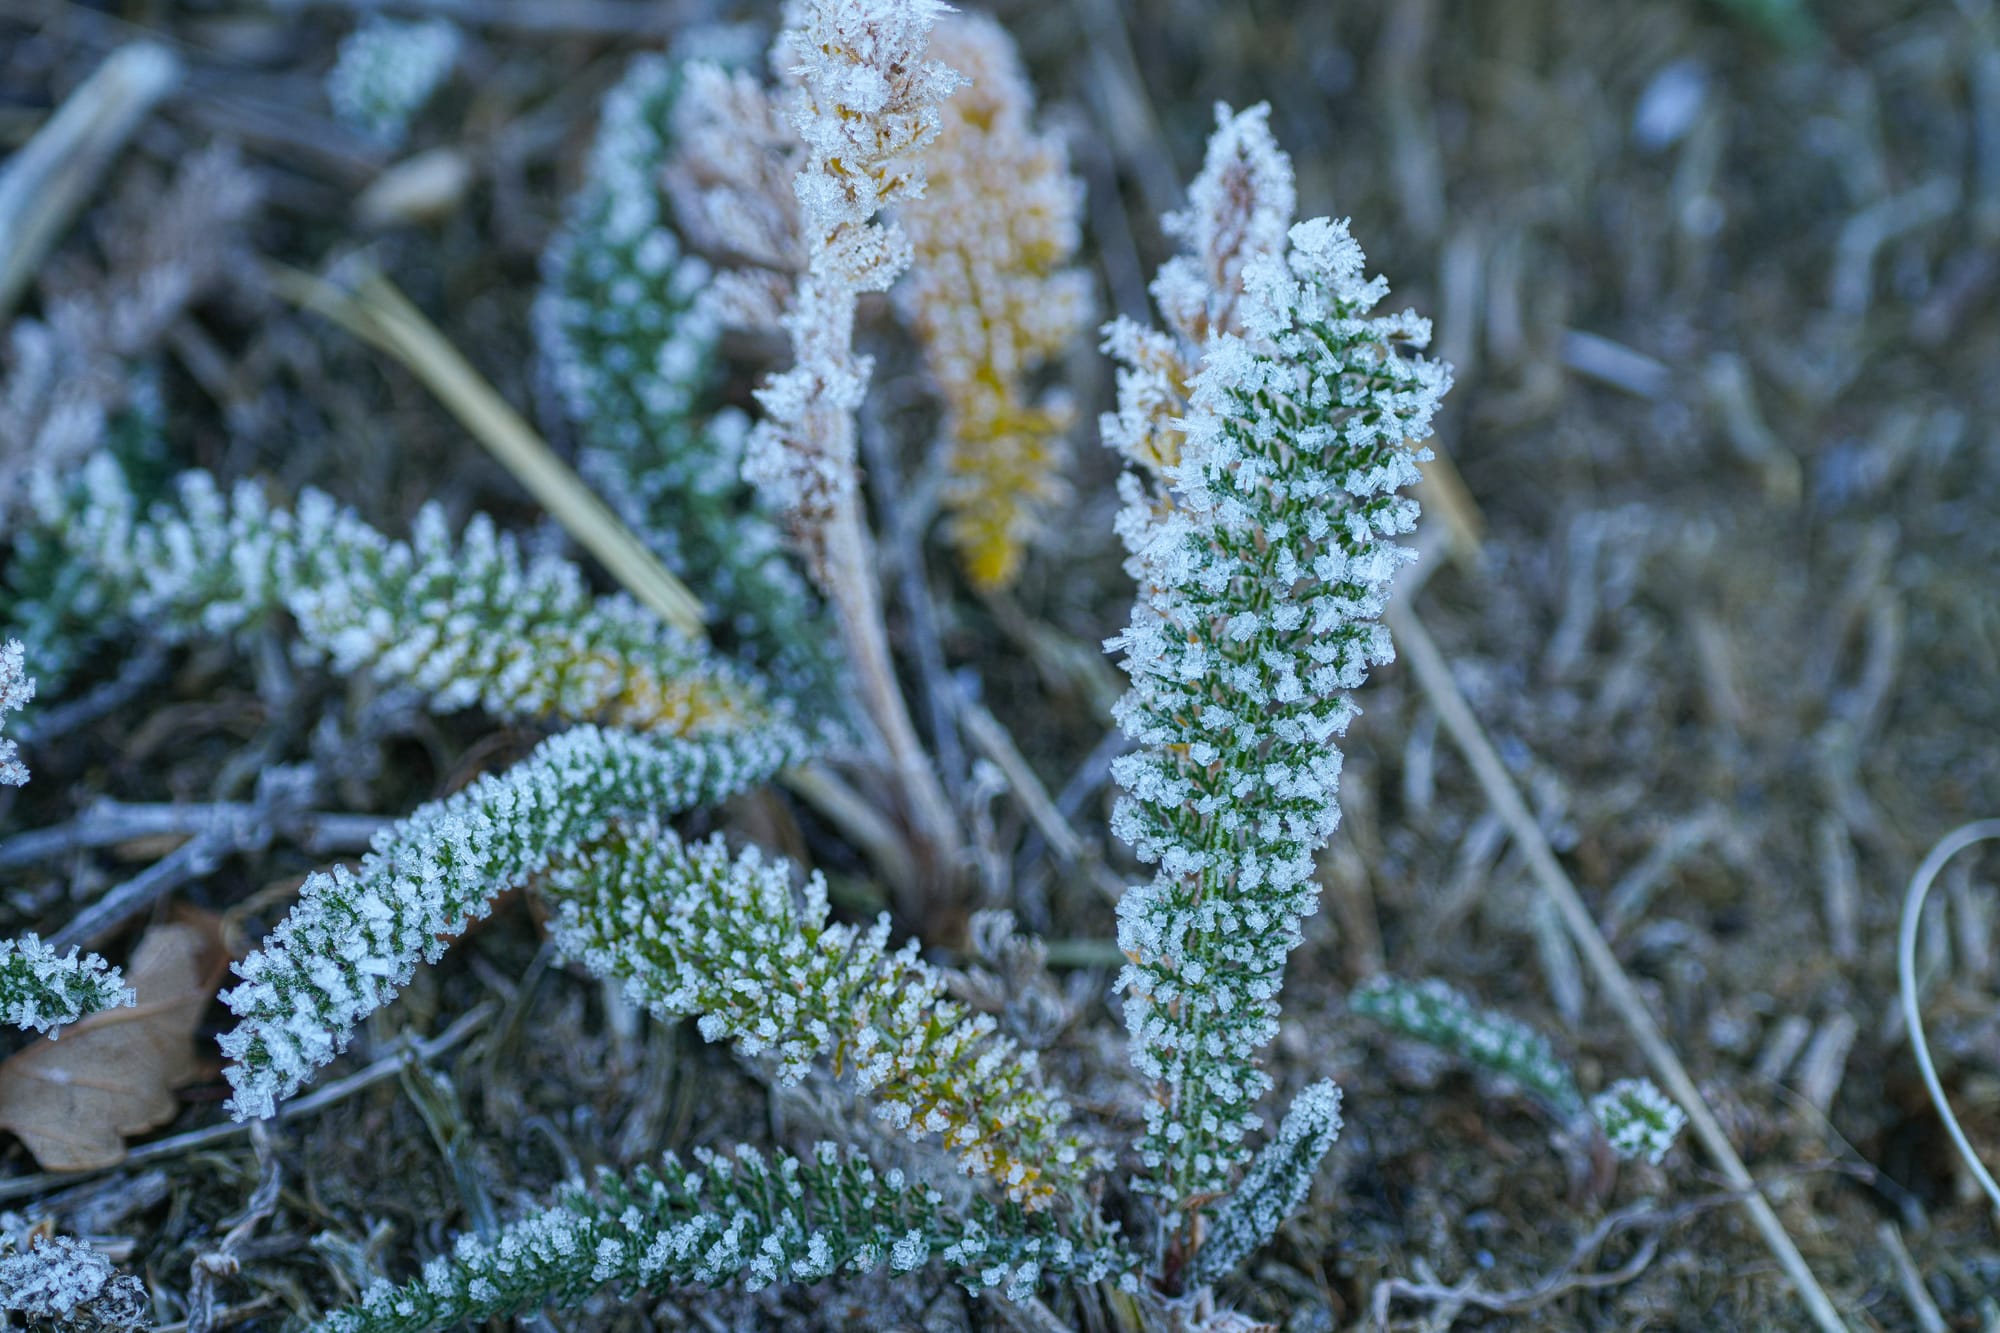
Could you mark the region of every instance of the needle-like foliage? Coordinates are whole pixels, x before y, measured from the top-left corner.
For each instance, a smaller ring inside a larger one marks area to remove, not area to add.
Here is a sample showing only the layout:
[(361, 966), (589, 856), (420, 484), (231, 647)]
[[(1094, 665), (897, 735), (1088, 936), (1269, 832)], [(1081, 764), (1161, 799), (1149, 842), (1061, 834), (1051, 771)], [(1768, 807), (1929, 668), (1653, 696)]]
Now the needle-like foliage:
[(574, 1306), (606, 1286), (627, 1296), (643, 1290), (739, 1283), (751, 1291), (777, 1283), (814, 1283), (842, 1274), (909, 1273), (938, 1262), (972, 1290), (999, 1288), (1018, 1298), (1053, 1280), (1096, 1281), (1131, 1262), (1113, 1240), (1072, 1235), (1051, 1217), (977, 1202), (962, 1216), (945, 1206), (940, 1194), (894, 1170), (877, 1172), (863, 1156), (823, 1143), (803, 1158), (740, 1147), (728, 1155), (698, 1151), (691, 1167), (671, 1155), (656, 1169), (641, 1169), (627, 1181), (605, 1173), (593, 1189), (571, 1186), (555, 1205), (514, 1222), (486, 1241), (463, 1236), (452, 1253), (430, 1261), (421, 1279), (397, 1287), (381, 1281), (357, 1304), (319, 1323), (321, 1333), (424, 1333), (549, 1305)]
[(1095, 1159), (1067, 1126), (1068, 1107), (1042, 1083), (1034, 1055), (998, 1033), (996, 1021), (947, 997), (943, 974), (919, 959), (915, 940), (892, 952), (886, 915), (868, 930), (830, 921), (825, 883), (815, 874), (795, 896), (790, 868), (751, 849), (733, 856), (719, 839), (686, 846), (667, 828), (647, 821), (600, 843), (556, 870), (546, 889), (562, 903), (554, 931), (563, 948), (599, 975), (620, 979), (632, 1000), (663, 1016), (698, 1015), (703, 1035), (773, 1059), (780, 1082), (796, 1082), (819, 1060), (848, 1073), (882, 1118), (914, 1139), (937, 1135), (966, 1172), (995, 1180), (1011, 1201), (1036, 1210), (1078, 1193)]

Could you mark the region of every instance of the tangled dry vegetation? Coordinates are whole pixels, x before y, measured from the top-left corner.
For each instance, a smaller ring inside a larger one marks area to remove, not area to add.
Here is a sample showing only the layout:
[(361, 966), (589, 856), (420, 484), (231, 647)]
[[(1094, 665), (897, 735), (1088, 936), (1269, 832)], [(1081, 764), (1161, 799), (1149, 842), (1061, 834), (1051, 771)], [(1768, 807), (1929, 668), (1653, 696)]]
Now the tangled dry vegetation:
[[(2000, 10), (1987, 0), (1370, 2), (1012, 1), (996, 5), (1085, 192), (1041, 199), (1031, 234), (1060, 237), (1073, 207), (1097, 316), (1140, 319), (1219, 102), (1268, 101), (1304, 214), (1346, 216), (1456, 374), (1435, 438), (1456, 469), (1427, 484), (1422, 576), (1400, 584), (1399, 663), (1376, 670), (1345, 737), (1340, 828), (1316, 865), (1321, 902), (1291, 958), (1266, 1117), (1330, 1074), (1346, 1125), (1299, 1212), (1215, 1292), (1222, 1306), (1281, 1328), (1814, 1328), (1726, 1165), (1691, 1135), (1656, 1162), (1612, 1162), (1571, 1112), (1649, 1066), (1640, 1040), (1548, 884), (1547, 847), (1841, 1321), (1856, 1329), (1988, 1328), (2000, 1321), (1994, 1218), (1943, 1135), (1896, 1010), (1895, 934), (1903, 884), (1939, 836), (2000, 801)], [(0, 791), (0, 932), (98, 949), (153, 1003), (0, 1062), (0, 1224), (18, 1251), (40, 1234), (80, 1238), (140, 1284), (105, 1289), (102, 1318), (147, 1306), (163, 1329), (287, 1329), (543, 1204), (565, 1180), (728, 1141), (787, 1150), (854, 1131), (832, 1080), (774, 1084), (749, 1060), (569, 965), (621, 927), (558, 895), (507, 895), (390, 1007), (365, 1013), (341, 1061), (268, 1122), (228, 1119), (216, 988), (329, 863), (355, 863), (380, 823), (518, 768), (545, 734), (499, 690), (439, 715), (402, 682), (324, 671), (273, 630), (231, 647), (200, 624), (27, 664), (41, 692), (8, 726), (33, 781)], [(397, 7), (455, 23), (448, 76), (407, 124), (380, 110), (380, 86), (329, 78), (362, 4), (111, 6), (16, 0), (0, 6), (0, 149), (24, 157), (60, 102), (137, 39), (170, 50), (178, 75), (125, 67), (123, 151), (71, 164), (76, 198), (0, 201), (0, 515), (17, 512), (31, 471), (130, 430), (133, 486), (194, 466), (248, 485), (246, 504), (324, 491), (379, 532), (452, 532), (487, 512), (528, 551), (577, 554), (562, 522), (463, 425), (451, 377), (411, 373), (412, 323), (327, 300), (385, 273), (468, 364), (632, 518), (581, 403), (621, 386), (565, 380), (545, 357), (547, 258), (633, 56), (675, 49), (755, 68), (775, 14), (711, 0), (460, 0)], [(1111, 369), (1053, 303), (1004, 355), (1054, 361), (1017, 377), (940, 370), (966, 332), (858, 308), (875, 391), (856, 420), (892, 640), (929, 770), (885, 778), (921, 835), (931, 806), (968, 813), (960, 893), (915, 892), (940, 855), (935, 836), (887, 848), (826, 789), (745, 793), (680, 825), (704, 867), (716, 832), (816, 868), (840, 923), (893, 911), (894, 934), (929, 946), (911, 968), (1020, 1044), (1121, 1147), (1146, 1124), (1127, 1064), (1113, 895), (1147, 875), (1109, 831), (1121, 677), (1099, 646), (1127, 625), (1134, 592), (1116, 533), (1118, 459), (1082, 426), (1115, 403)], [(1017, 1305), (973, 1295), (944, 1277), (673, 1293), (526, 1318), (560, 1329), (1128, 1327), (1135, 1314), (1108, 1283)], [(1944, 1085), (1976, 1146), (2000, 1150), (2000, 962), (1993, 858), (1951, 865), (1918, 942), (1924, 1008)], [(742, 655), (787, 685), (821, 678), (837, 637), (772, 548), (730, 546), (715, 479), (688, 475), (689, 543), (756, 599), (796, 598), (803, 628)], [(1384, 1024), (1368, 983), (1384, 975), (1444, 978), (1545, 1073), (1503, 1080), (1409, 1037), (1445, 1009)], [(759, 300), (804, 266), (799, 219), (736, 214), (734, 365), (783, 366), (788, 331)], [(975, 433), (1048, 517), (1028, 527), (969, 499), (966, 463), (926, 441)], [(669, 619), (676, 605), (590, 549), (591, 587), (542, 587), (543, 606), (625, 587)], [(636, 606), (590, 631), (621, 662), (655, 651)], [(324, 600), (297, 621), (337, 663), (356, 641)], [(683, 717), (693, 702), (612, 689), (625, 718)], [(1452, 685), (1494, 747), (1487, 772), (1467, 758)], [(439, 541), (424, 552), (442, 565), (519, 556)], [(751, 415), (762, 376), (739, 368), (719, 395)], [(78, 1070), (107, 1085), (99, 1102), (49, 1099)], [(40, 215), (61, 217), (31, 270), (15, 265)], [(10, 540), (9, 587), (50, 574)], [(1511, 822), (1493, 775), (1526, 798)], [(847, 957), (864, 931), (827, 927)]]

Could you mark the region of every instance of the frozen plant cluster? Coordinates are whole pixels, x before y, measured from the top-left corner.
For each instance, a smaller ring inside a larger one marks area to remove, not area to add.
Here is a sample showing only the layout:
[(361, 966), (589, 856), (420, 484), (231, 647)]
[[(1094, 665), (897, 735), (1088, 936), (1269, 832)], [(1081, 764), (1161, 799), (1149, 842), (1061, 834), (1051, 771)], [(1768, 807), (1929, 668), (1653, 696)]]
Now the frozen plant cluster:
[(997, 1032), (997, 1021), (948, 997), (942, 973), (920, 960), (915, 940), (891, 952), (886, 914), (870, 930), (830, 922), (825, 882), (815, 873), (795, 896), (792, 868), (751, 848), (734, 856), (720, 839), (685, 846), (668, 828), (647, 821), (599, 843), (550, 875), (544, 890), (561, 904), (554, 930), (558, 945), (599, 975), (623, 981), (629, 998), (660, 1016), (699, 1015), (700, 1032), (710, 1041), (731, 1040), (745, 1055), (770, 1057), (782, 1084), (796, 1083), (820, 1060), (851, 1073), (857, 1092), (875, 1102), (878, 1116), (915, 1139), (938, 1136), (966, 1173), (993, 1179), (1011, 1201), (1035, 1211), (1081, 1186), (1098, 1162), (1068, 1127), (1069, 1109), (1038, 1077), (1036, 1057)]
[[(861, 297), (892, 290), (942, 403), (953, 541), (976, 588), (1004, 588), (1041, 513), (1057, 499), (1066, 406), (1035, 385), (1089, 308), (1075, 258), (1080, 200), (1059, 143), (1033, 125), (1033, 95), (999, 26), (928, 0), (795, 0), (775, 53), (776, 86), (710, 65), (639, 61), (609, 99), (585, 184), (549, 257), (537, 331), (591, 476), (715, 610), (721, 647), (671, 630), (628, 599), (593, 595), (582, 572), (475, 519), (456, 537), (435, 507), (394, 538), (317, 492), (282, 504), (256, 485), (190, 472), (158, 493), (112, 450), (33, 486), (3, 605), (47, 684), (115, 633), (139, 631), (164, 644), (289, 633), (299, 659), (549, 733), (523, 758), (383, 828), (360, 864), (313, 875), (224, 997), (237, 1023), (222, 1039), (237, 1117), (270, 1117), (505, 891), (535, 894), (559, 952), (659, 1017), (687, 1016), (780, 1086), (813, 1077), (898, 1134), (853, 1121), (871, 1151), (722, 1149), (567, 1190), (551, 1206), (459, 1243), (402, 1286), (381, 1282), (320, 1326), (345, 1333), (433, 1329), (659, 1286), (815, 1282), (845, 1273), (943, 1271), (975, 1291), (1026, 1300), (1055, 1282), (1114, 1280), (1138, 1325), (1212, 1329), (1213, 1290), (1300, 1208), (1342, 1124), (1339, 1088), (1310, 1083), (1266, 1133), (1262, 1050), (1276, 1034), (1285, 966), (1316, 900), (1313, 860), (1332, 832), (1350, 695), (1392, 651), (1381, 616), (1417, 513), (1410, 492), (1449, 371), (1420, 355), (1430, 330), (1415, 314), (1377, 315), (1386, 291), (1341, 221), (1297, 221), (1292, 172), (1262, 109), (1219, 113), (1202, 171), (1166, 228), (1182, 247), (1152, 285), (1160, 326), (1114, 320), (1102, 340), (1121, 368), (1102, 436), (1128, 463), (1117, 526), (1137, 588), (1129, 625), (1111, 643), (1131, 681), (1114, 715), (1135, 748), (1116, 762), (1115, 830), (1152, 869), (1117, 907), (1129, 1055), (1145, 1094), (1128, 1179), (1106, 1179), (1108, 1158), (1039, 1059), (890, 923), (838, 920), (824, 878), (741, 842), (684, 837), (676, 821), (788, 775), (841, 809), (805, 717), (827, 716), (802, 691), (848, 688), (872, 727), (860, 787), (834, 822), (873, 856), (885, 840), (919, 883), (961, 887), (965, 823), (909, 716), (889, 642), (858, 464), (858, 417), (874, 368), (854, 345)], [(1364, 995), (1389, 1023), (1461, 1045), (1568, 1106), (1581, 1100), (1545, 1042), (1435, 990)], [(792, 363), (762, 380), (759, 423), (713, 408), (722, 327), (783, 333)], [(1666, 1113), (1622, 1085), (1604, 1105), (1613, 1140), (1651, 1152)], [(780, 520), (828, 607), (846, 657), (815, 676), (818, 607), (779, 549)]]
[(337, 118), (386, 147), (399, 147), (405, 139), (411, 122), (453, 72), (463, 43), (461, 31), (448, 20), (440, 18), (412, 22), (370, 15), (341, 43), (335, 64), (327, 75), (326, 93)]
[(0, 1309), (25, 1317), (31, 1327), (52, 1327), (76, 1333), (121, 1333), (153, 1327), (147, 1313), (151, 1299), (139, 1278), (119, 1274), (107, 1258), (82, 1240), (65, 1236), (37, 1236), (28, 1250), (0, 1255)]
[(1157, 872), (1120, 899), (1118, 932), (1133, 1063), (1155, 1086), (1139, 1148), (1147, 1189), (1192, 1227), (1201, 1199), (1225, 1195), (1261, 1121), (1255, 1106), (1270, 1083), (1255, 1055), (1275, 1034), (1285, 962), (1317, 900), (1313, 858), (1336, 826), (1340, 737), (1356, 712), (1348, 694), (1393, 653), (1380, 615), (1417, 514), (1409, 490), (1449, 374), (1441, 365), (1405, 353), (1427, 342), (1429, 325), (1412, 314), (1372, 317), (1387, 285), (1363, 276), (1363, 255), (1342, 224), (1323, 218), (1291, 225), (1291, 171), (1257, 108), (1237, 115), (1218, 109), (1218, 130), (1176, 230), (1188, 251), (1163, 269), (1152, 289), (1170, 333), (1117, 322), (1106, 330), (1106, 346), (1128, 363), (1103, 434), (1132, 461), (1119, 528), (1139, 591), (1130, 626), (1111, 643), (1132, 681), (1114, 716), (1138, 748), (1113, 766), (1123, 793), (1112, 826)]

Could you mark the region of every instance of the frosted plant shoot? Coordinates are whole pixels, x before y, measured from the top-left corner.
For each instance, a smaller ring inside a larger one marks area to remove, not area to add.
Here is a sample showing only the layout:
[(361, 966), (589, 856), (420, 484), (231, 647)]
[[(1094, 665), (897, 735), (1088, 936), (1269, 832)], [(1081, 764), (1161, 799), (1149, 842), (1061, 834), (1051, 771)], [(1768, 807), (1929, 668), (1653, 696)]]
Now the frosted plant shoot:
[(1119, 902), (1119, 945), (1131, 961), (1121, 977), (1134, 1066), (1154, 1087), (1139, 1151), (1144, 1189), (1167, 1209), (1157, 1278), (1170, 1294), (1185, 1285), (1213, 1200), (1225, 1196), (1261, 1122), (1256, 1105), (1270, 1084), (1255, 1055), (1275, 1033), (1284, 965), (1316, 900), (1313, 857), (1336, 826), (1339, 738), (1357, 712), (1349, 695), (1392, 650), (1379, 618), (1395, 572), (1412, 556), (1394, 540), (1414, 528), (1420, 447), (1450, 376), (1443, 366), (1405, 353), (1426, 343), (1430, 326), (1412, 314), (1372, 318), (1387, 284), (1364, 277), (1362, 252), (1343, 224), (1323, 218), (1292, 224), (1291, 165), (1270, 139), (1262, 106), (1236, 116), (1221, 108), (1205, 166), (1173, 228), (1188, 249), (1163, 269), (1152, 290), (1171, 331), (1162, 335), (1121, 321), (1106, 330), (1107, 347), (1128, 362), (1103, 434), (1132, 461), (1120, 525), (1139, 592), (1131, 625), (1114, 641), (1132, 682), (1115, 715), (1138, 748), (1113, 766), (1123, 792), (1113, 826), (1157, 872)]

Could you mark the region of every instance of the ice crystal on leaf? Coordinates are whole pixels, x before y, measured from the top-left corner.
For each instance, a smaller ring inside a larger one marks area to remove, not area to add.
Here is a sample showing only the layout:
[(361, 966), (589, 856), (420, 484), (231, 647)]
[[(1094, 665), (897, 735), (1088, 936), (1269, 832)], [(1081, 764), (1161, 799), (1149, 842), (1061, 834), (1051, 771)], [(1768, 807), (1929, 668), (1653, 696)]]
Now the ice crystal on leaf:
[(1105, 435), (1150, 477), (1128, 476), (1119, 528), (1139, 590), (1131, 624), (1113, 641), (1132, 683), (1115, 716), (1139, 748), (1113, 767), (1122, 791), (1113, 829), (1158, 870), (1120, 900), (1119, 941), (1131, 961), (1121, 977), (1134, 1064), (1156, 1087), (1138, 1149), (1147, 1174), (1141, 1185), (1181, 1209), (1224, 1191), (1260, 1121), (1254, 1106), (1269, 1084), (1255, 1056), (1275, 1032), (1285, 960), (1316, 900), (1312, 858), (1337, 823), (1338, 740), (1356, 711), (1347, 694), (1392, 653), (1379, 617), (1393, 576), (1410, 554), (1394, 540), (1414, 528), (1416, 504), (1407, 498), (1448, 372), (1404, 351), (1424, 345), (1429, 328), (1413, 316), (1371, 317), (1385, 287), (1366, 278), (1345, 224), (1319, 219), (1293, 225), (1290, 166), (1270, 142), (1262, 109), (1222, 117), (1204, 170), (1174, 227), (1189, 249), (1154, 285), (1169, 333), (1113, 324), (1106, 345), (1131, 355)]
[(0, 1309), (24, 1316), (34, 1328), (56, 1328), (77, 1333), (124, 1333), (153, 1327), (148, 1315), (151, 1302), (144, 1284), (135, 1277), (120, 1274), (110, 1261), (86, 1242), (67, 1236), (37, 1236), (27, 1251), (0, 1256)]

